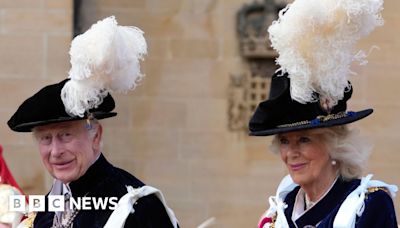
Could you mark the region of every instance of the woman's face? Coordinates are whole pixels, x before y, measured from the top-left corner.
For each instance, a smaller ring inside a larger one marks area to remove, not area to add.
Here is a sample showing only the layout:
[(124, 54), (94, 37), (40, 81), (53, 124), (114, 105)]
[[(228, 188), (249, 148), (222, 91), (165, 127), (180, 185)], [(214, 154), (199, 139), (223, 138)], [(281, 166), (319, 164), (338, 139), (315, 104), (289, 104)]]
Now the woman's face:
[(302, 131), (291, 132), (278, 135), (278, 140), (281, 157), (288, 169), (290, 175), (295, 183), (296, 183), (303, 187), (311, 186), (316, 184), (323, 183), (327, 180), (336, 177), (336, 169), (331, 163), (331, 159), (324, 141), (321, 134), (317, 134), (316, 130), (306, 130)]

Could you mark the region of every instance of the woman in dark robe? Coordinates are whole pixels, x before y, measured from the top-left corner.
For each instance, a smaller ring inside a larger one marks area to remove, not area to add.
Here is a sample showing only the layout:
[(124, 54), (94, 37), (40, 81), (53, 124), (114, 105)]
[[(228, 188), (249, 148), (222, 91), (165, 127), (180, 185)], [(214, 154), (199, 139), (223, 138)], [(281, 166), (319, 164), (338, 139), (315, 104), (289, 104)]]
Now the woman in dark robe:
[(289, 175), (284, 178), (279, 186), (276, 195), (269, 198), (270, 207), (262, 217), (259, 224), (259, 228), (275, 227), (359, 227), (365, 228), (374, 227), (397, 228), (396, 216), (392, 200), (398, 187), (371, 179), (372, 174), (362, 178), (362, 175), (372, 147), (356, 130), (348, 128), (348, 124), (372, 114), (372, 108), (356, 112), (346, 111), (346, 101), (350, 98), (352, 90), (345, 92), (345, 97), (327, 114), (319, 103), (301, 104), (291, 99), (289, 90), (290, 80), (285, 74), (278, 77), (279, 73), (272, 78), (270, 99), (260, 104), (250, 122), (250, 135), (261, 136), (274, 135), (271, 146), (271, 150), (279, 155), (287, 168)]
[(372, 175), (362, 176), (371, 150), (370, 143), (362, 138), (355, 130), (350, 129), (348, 125), (371, 114), (373, 110), (347, 111), (347, 102), (354, 91), (348, 77), (354, 73), (350, 68), (354, 60), (366, 63), (364, 52), (355, 50), (355, 45), (359, 39), (373, 31), (375, 27), (383, 25), (381, 13), (383, 6), (383, 0), (347, 0), (343, 1), (329, 0), (296, 0), (279, 13), (279, 19), (273, 22), (268, 30), (272, 46), (279, 54), (276, 61), (281, 67), (272, 78), (269, 99), (260, 103), (249, 123), (250, 135), (259, 136), (274, 135), (271, 150), (279, 154), (289, 173), (279, 185), (275, 196), (269, 198), (270, 207), (260, 219), (259, 228), (273, 227), (278, 228), (310, 227), (343, 228), (397, 228), (396, 216), (392, 199), (397, 191), (397, 186), (387, 184), (381, 181), (371, 180)]

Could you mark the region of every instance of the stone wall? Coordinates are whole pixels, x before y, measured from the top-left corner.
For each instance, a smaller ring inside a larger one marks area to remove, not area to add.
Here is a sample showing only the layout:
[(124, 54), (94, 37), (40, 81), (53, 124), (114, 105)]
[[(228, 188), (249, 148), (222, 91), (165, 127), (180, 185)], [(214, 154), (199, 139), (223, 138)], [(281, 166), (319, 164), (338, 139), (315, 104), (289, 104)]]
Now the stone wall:
[[(139, 1), (117, 0), (90, 0), (86, 21), (88, 25), (106, 16), (115, 15), (120, 25), (135, 25), (144, 30), (149, 46), (149, 54), (143, 66), (146, 77), (140, 87), (126, 95), (115, 95), (118, 117), (104, 120), (105, 130), (104, 154), (115, 164), (129, 171), (150, 185), (162, 189), (169, 205), (173, 208), (183, 227), (195, 227), (210, 217), (216, 217), (216, 223), (213, 227), (255, 227), (259, 217), (267, 207), (267, 196), (273, 193), (285, 171), (278, 157), (268, 152), (269, 137), (248, 137), (245, 133), (229, 132), (227, 115), (229, 74), (242, 72), (245, 67), (238, 50), (238, 42), (235, 30), (235, 14), (248, 0), (145, 0)], [(0, 100), (0, 119), (3, 124), (0, 130), (0, 138), (5, 150), (4, 155), (17, 180), (28, 194), (41, 194), (47, 191), (50, 180), (41, 164), (35, 144), (29, 134), (17, 134), (8, 129), (6, 122), (22, 101), (45, 84), (56, 82), (66, 77), (69, 66), (68, 49), (72, 34), (72, 0), (38, 0), (34, 2), (25, 0), (0, 0), (0, 88), (3, 96)], [(353, 125), (373, 140), (375, 147), (368, 170), (375, 174), (375, 178), (399, 185), (400, 157), (396, 143), (399, 138), (400, 119), (395, 118), (400, 111), (397, 90), (399, 66), (397, 55), (400, 51), (400, 43), (397, 39), (400, 17), (396, 11), (400, 6), (400, 2), (396, 0), (386, 0), (384, 15), (386, 25), (376, 30), (369, 38), (362, 41), (360, 47), (368, 50), (371, 45), (378, 45), (381, 50), (370, 52), (368, 66), (352, 68), (360, 75), (353, 78), (354, 96), (349, 105), (350, 109), (357, 110), (372, 107), (376, 110), (372, 116)], [(398, 212), (400, 201), (398, 197), (395, 203)]]
[(22, 101), (46, 84), (57, 82), (66, 77), (69, 67), (69, 59), (68, 52), (72, 31), (72, 2), (68, 0), (0, 0), (0, 89), (1, 93), (0, 104), (0, 143), (4, 148), (4, 156), (11, 170), (23, 189), (28, 193), (46, 193), (48, 184), (48, 177), (44, 170), (36, 147), (30, 134), (18, 134), (11, 131), (5, 123), (16, 110)]

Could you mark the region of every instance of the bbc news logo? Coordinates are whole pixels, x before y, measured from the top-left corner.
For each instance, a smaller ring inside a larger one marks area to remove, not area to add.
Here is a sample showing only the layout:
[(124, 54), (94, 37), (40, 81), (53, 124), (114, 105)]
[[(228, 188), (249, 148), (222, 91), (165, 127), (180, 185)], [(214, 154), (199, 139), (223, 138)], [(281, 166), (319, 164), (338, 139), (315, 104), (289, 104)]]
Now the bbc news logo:
[[(65, 211), (66, 207), (65, 202), (65, 197), (62, 195), (51, 195), (47, 196), (41, 195), (29, 195), (28, 205), (26, 205), (26, 199), (24, 195), (11, 195), (9, 198), (9, 211), (20, 212), (26, 212), (27, 208), (29, 212), (42, 212), (46, 210), (46, 196), (47, 198), (47, 210), (52, 212)], [(116, 210), (118, 202), (118, 197), (79, 197), (75, 198), (71, 197), (69, 199), (69, 209), (78, 210)]]

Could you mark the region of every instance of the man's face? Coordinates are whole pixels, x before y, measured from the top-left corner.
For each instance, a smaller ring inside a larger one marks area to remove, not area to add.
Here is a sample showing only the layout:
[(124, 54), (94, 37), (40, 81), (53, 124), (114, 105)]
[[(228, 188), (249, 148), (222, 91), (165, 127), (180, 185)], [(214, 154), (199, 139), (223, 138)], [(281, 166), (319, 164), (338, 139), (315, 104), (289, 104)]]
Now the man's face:
[(65, 183), (68, 183), (81, 177), (94, 162), (100, 153), (100, 145), (102, 129), (100, 124), (96, 124), (94, 129), (90, 130), (90, 131), (85, 128), (85, 122), (80, 120), (81, 121), (73, 121), (50, 124), (43, 126), (36, 127), (34, 130), (34, 135), (38, 143), (41, 157), (44, 164), (50, 174), (55, 178)]

